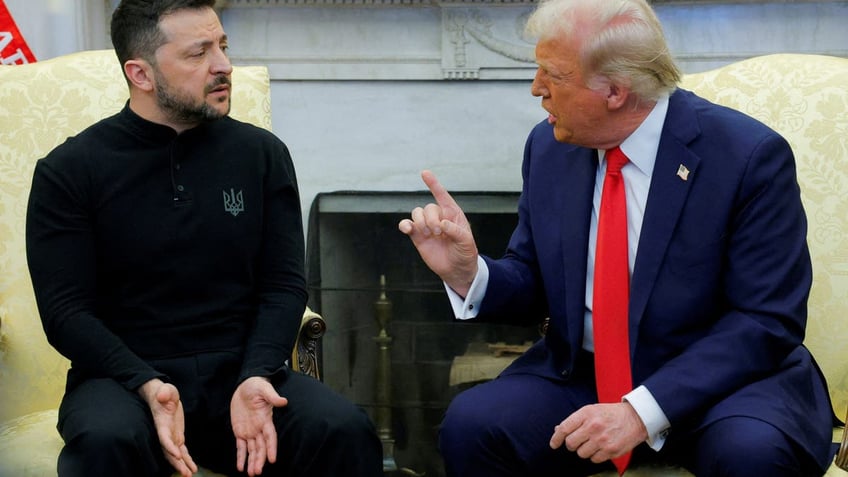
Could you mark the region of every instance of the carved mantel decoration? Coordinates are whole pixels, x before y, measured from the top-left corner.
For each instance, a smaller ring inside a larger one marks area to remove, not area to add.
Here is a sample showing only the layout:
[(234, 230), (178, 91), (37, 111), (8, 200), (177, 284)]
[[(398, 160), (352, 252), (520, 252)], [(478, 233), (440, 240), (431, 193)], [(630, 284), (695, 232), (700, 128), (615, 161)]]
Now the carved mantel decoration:
[(298, 80), (531, 80), (536, 67), (533, 55), (534, 41), (523, 36), (523, 25), (536, 2), (527, 0), (228, 0), (219, 2), (225, 27), (232, 38), (239, 38), (231, 47), (231, 56), (237, 64), (261, 63), (269, 65), (273, 79)]
[[(536, 67), (533, 57), (534, 40), (524, 37), (523, 26), (537, 0), (217, 0), (224, 24), (232, 39), (231, 54), (235, 64), (266, 64), (274, 80), (405, 80), (422, 81), (445, 80), (532, 80)], [(666, 31), (672, 51), (685, 72), (703, 70), (758, 55), (779, 52), (813, 53), (840, 56), (846, 56), (843, 25), (848, 9), (844, 1), (812, 0), (789, 2), (781, 0), (654, 0), (654, 4)], [(730, 18), (719, 30), (709, 18)], [(784, 18), (799, 22), (795, 27)]]
[[(498, 70), (521, 70), (522, 76), (528, 66), (534, 68), (534, 61), (533, 43), (523, 38), (523, 26), (530, 11), (521, 13), (516, 17), (511, 13), (504, 18), (496, 18), (495, 13), (478, 8), (445, 8), (442, 15), (443, 35), (443, 48), (442, 65), (445, 79), (480, 79), (480, 70), (487, 68)], [(514, 31), (508, 28), (505, 35), (494, 30), (498, 19), (508, 26), (513, 23)], [(492, 57), (479, 50), (482, 48), (496, 55)]]

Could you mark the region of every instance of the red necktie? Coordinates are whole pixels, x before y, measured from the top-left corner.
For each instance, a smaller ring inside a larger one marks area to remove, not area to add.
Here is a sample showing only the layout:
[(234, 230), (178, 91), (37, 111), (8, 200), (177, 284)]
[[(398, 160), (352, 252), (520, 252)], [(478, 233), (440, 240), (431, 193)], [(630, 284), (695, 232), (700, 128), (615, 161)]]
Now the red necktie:
[[(606, 152), (607, 167), (600, 206), (595, 257), (592, 311), (595, 355), (595, 368), (598, 396), (601, 403), (621, 403), (622, 396), (632, 390), (632, 384), (628, 332), (629, 281), (626, 204), (624, 185), (621, 168), (629, 161), (618, 146)], [(629, 462), (631, 453), (612, 459), (620, 475), (623, 474)]]

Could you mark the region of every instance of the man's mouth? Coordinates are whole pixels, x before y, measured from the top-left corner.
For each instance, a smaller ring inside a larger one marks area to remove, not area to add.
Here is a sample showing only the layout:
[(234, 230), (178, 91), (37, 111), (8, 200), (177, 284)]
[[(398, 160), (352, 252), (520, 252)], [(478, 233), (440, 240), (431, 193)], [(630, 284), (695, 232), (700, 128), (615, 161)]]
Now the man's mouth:
[(207, 88), (208, 94), (219, 93), (226, 93), (230, 91), (231, 87), (229, 79), (225, 77), (219, 77), (214, 83)]

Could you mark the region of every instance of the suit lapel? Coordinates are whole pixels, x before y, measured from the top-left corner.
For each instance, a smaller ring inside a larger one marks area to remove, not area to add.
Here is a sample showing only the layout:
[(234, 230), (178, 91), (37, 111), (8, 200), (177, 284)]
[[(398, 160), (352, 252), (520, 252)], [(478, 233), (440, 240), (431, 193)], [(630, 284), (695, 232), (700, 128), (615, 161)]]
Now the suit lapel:
[(572, 358), (582, 346), (583, 326), (583, 316), (585, 311), (586, 273), (590, 221), (592, 210), (592, 203), (597, 165), (597, 157), (594, 149), (577, 148), (573, 154), (563, 158), (566, 165), (564, 190), (566, 195), (563, 201), (564, 207), (561, 216), (562, 245), (564, 278), (566, 294), (566, 315), (570, 317), (567, 321), (572, 353)]
[(697, 170), (701, 159), (691, 152), (687, 145), (693, 138), (700, 134), (695, 113), (679, 91), (672, 95), (663, 129), (648, 195), (631, 285), (629, 310), (631, 350), (635, 350), (635, 345), (638, 341), (639, 325), (668, 247), (693, 182), (697, 179)]

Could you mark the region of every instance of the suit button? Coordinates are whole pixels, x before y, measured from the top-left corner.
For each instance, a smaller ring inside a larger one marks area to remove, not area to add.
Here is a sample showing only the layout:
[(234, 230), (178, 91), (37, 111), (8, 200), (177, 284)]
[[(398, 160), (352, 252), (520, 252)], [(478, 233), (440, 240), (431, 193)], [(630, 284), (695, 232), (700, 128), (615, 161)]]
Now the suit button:
[(568, 379), (570, 376), (570, 371), (566, 369), (561, 372), (561, 376), (566, 379)]

